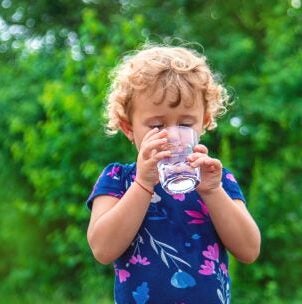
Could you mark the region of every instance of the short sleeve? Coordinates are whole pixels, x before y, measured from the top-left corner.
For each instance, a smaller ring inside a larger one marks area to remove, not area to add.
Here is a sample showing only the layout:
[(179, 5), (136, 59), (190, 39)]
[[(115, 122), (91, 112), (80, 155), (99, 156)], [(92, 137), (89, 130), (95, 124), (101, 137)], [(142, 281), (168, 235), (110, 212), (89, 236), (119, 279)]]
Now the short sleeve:
[(232, 199), (237, 199), (242, 200), (245, 204), (246, 202), (246, 200), (238, 183), (236, 179), (232, 173), (227, 169), (223, 168), (222, 185), (224, 189), (227, 193)]
[(87, 207), (91, 210), (93, 201), (97, 196), (102, 195), (108, 195), (116, 197), (121, 198), (125, 192), (125, 184), (123, 180), (123, 165), (116, 163), (112, 163), (107, 166), (102, 172), (98, 178), (93, 188), (93, 189), (86, 202)]

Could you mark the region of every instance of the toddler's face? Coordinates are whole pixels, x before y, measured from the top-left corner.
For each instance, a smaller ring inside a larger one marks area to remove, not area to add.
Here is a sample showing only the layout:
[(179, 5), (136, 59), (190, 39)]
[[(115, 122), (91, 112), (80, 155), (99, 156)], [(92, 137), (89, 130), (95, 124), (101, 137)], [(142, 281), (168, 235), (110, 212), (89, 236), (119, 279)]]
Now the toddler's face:
[(146, 93), (141, 93), (133, 99), (131, 122), (129, 125), (129, 132), (124, 132), (129, 139), (133, 140), (138, 150), (145, 135), (151, 129), (156, 127), (160, 129), (171, 126), (187, 126), (193, 128), (200, 135), (208, 122), (206, 117), (203, 103), (199, 101), (194, 102), (192, 106), (186, 107), (182, 101), (176, 108), (171, 108), (166, 100), (159, 104), (153, 104), (151, 95)]

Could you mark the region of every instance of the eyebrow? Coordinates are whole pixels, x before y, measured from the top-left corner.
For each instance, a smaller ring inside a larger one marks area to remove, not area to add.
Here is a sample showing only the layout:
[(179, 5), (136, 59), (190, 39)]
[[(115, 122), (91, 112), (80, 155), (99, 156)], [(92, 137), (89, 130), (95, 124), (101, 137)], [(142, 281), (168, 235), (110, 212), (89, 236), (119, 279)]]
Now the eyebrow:
[(196, 119), (196, 117), (192, 115), (181, 115), (180, 118), (185, 119)]
[(157, 120), (163, 119), (165, 117), (162, 115), (158, 115), (160, 116), (153, 116), (146, 118), (146, 121)]
[[(159, 116), (154, 116), (150, 117), (145, 120), (147, 122), (155, 120), (160, 120), (164, 118), (166, 116), (162, 115), (157, 115)], [(182, 115), (181, 114), (180, 119), (189, 119), (196, 120), (196, 117), (192, 115)]]

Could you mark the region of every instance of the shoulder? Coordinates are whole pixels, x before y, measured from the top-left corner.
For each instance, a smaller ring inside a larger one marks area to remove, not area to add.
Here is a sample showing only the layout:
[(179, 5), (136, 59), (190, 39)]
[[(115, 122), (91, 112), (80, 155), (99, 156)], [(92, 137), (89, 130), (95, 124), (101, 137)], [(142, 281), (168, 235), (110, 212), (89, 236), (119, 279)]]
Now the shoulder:
[(104, 177), (107, 176), (111, 178), (118, 177), (123, 177), (128, 175), (135, 171), (136, 163), (124, 164), (118, 162), (114, 162), (109, 164), (104, 168), (104, 169), (101, 174), (100, 177)]
[(131, 182), (131, 178), (135, 173), (136, 163), (128, 164), (122, 164), (118, 162), (114, 162), (109, 164), (104, 168), (96, 181), (92, 191), (89, 196), (87, 201), (86, 201), (88, 208), (92, 209), (91, 208), (94, 198), (100, 195), (108, 195), (120, 198), (125, 192), (127, 187)]
[(106, 186), (111, 187), (114, 185), (118, 185), (123, 188), (126, 187), (126, 188), (131, 184), (131, 180), (132, 180), (136, 173), (136, 163), (131, 163), (123, 164), (118, 162), (114, 162), (107, 165), (100, 174), (96, 183), (98, 185), (108, 185)]
[(237, 181), (234, 175), (229, 169), (225, 168), (223, 168), (222, 173), (222, 182), (228, 181), (231, 182), (237, 183)]
[(232, 199), (238, 199), (243, 201), (246, 202), (246, 200), (241, 189), (237, 180), (233, 173), (228, 169), (227, 168), (223, 168), (222, 175), (222, 185), (224, 189), (229, 195)]
[(135, 169), (135, 163), (127, 164), (123, 164), (118, 162), (114, 162), (107, 165), (104, 169), (101, 174), (101, 176), (105, 176), (104, 175), (112, 177), (112, 176), (121, 175), (129, 173)]

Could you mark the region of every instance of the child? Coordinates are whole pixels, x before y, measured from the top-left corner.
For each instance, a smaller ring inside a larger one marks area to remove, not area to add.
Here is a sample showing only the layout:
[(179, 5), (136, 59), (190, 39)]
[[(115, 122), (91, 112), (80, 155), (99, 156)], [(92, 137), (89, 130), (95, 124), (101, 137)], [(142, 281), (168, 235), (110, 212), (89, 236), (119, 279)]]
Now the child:
[(115, 271), (115, 282), (114, 295), (116, 304), (177, 304), (230, 303), (230, 280), (228, 270), (228, 259), (226, 250), (230, 251), (240, 262), (251, 263), (258, 257), (260, 249), (260, 234), (256, 224), (247, 210), (242, 192), (232, 173), (222, 167), (220, 160), (209, 157), (207, 148), (203, 145), (196, 145), (193, 152), (188, 159), (192, 167), (199, 167), (201, 171), (201, 181), (194, 192), (169, 196), (160, 186), (156, 162), (172, 154), (166, 148), (167, 134), (166, 127), (175, 125), (188, 126), (196, 130), (199, 135), (216, 127), (216, 117), (225, 111), (228, 101), (228, 97), (224, 88), (216, 82), (204, 56), (188, 48), (180, 47), (147, 45), (135, 54), (124, 58), (123, 62), (115, 69), (114, 78), (108, 99), (108, 131), (115, 134), (119, 129), (137, 147), (138, 154), (136, 163), (128, 164), (113, 163), (107, 166), (100, 176), (88, 200), (88, 207), (92, 209), (87, 235), (90, 246), (96, 259), (103, 264), (113, 263)]

